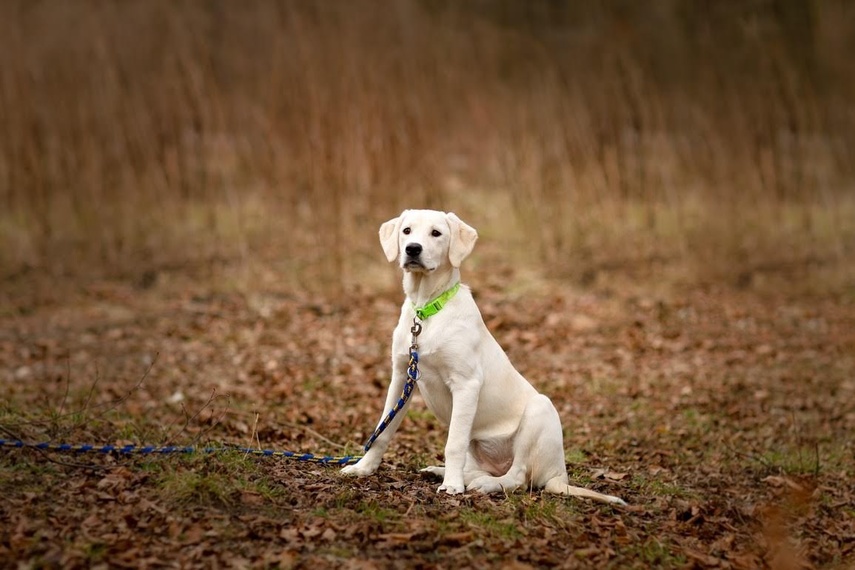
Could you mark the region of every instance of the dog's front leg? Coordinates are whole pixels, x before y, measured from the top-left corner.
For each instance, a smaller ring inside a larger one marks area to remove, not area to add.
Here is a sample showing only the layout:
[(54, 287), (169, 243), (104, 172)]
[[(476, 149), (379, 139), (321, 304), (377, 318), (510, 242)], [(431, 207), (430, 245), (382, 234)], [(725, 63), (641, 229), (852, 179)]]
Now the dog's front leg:
[(473, 425), (478, 405), (478, 400), (482, 382), (472, 379), (451, 385), (452, 407), (448, 437), (445, 449), (445, 470), (442, 484), (437, 491), (452, 494), (463, 493), (465, 489), (464, 478), (464, 468)]
[[(384, 453), (388, 447), (395, 433), (406, 414), (411, 400), (408, 400), (386, 428), (376, 439), (369, 450), (356, 464), (347, 466), (342, 469), (343, 474), (361, 476), (366, 476), (375, 472), (381, 462)], [(384, 407), (378, 426), (382, 423), (387, 414), (398, 401), (401, 395), (406, 379), (406, 372), (399, 372), (400, 367), (396, 367), (388, 389)]]

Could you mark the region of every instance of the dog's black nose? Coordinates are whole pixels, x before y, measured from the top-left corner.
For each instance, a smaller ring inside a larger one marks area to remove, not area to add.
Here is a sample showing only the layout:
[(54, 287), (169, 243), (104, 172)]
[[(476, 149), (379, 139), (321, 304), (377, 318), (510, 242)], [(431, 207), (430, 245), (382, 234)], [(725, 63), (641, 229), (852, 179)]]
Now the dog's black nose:
[(405, 250), (406, 254), (411, 257), (415, 257), (421, 254), (423, 247), (419, 244), (415, 243), (411, 243), (405, 246)]

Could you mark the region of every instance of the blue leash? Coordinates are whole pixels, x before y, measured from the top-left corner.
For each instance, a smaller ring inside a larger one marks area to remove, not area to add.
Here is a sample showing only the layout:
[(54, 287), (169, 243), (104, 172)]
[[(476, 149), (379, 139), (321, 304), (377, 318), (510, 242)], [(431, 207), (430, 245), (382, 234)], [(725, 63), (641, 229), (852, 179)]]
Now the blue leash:
[[(228, 452), (241, 453), (257, 457), (276, 457), (327, 465), (349, 465), (357, 462), (363, 456), (320, 456), (308, 453), (265, 449), (257, 449), (235, 446), (198, 447), (194, 446), (157, 446), (129, 444), (125, 445), (101, 445), (58, 443), (49, 442), (33, 443), (16, 440), (0, 439), (0, 448), (30, 448), (44, 451), (81, 453), (90, 452), (105, 454), (116, 453), (122, 455), (157, 455), (202, 453), (209, 454)], [(396, 416), (404, 407), (411, 396), (419, 375), (418, 365), (419, 359), (416, 340), (421, 331), (421, 325), (415, 320), (411, 330), (413, 340), (409, 350), (410, 356), (407, 371), (407, 378), (398, 401), (387, 414), (363, 446), (363, 450), (367, 452)]]
[(122, 446), (110, 445), (97, 446), (88, 444), (78, 444), (43, 442), (39, 443), (30, 443), (19, 440), (10, 440), (0, 439), (0, 447), (21, 448), (30, 448), (45, 451), (82, 453), (89, 452), (105, 454), (116, 453), (122, 455), (154, 455), (203, 453), (211, 454), (231, 451), (261, 457), (282, 457), (307, 462), (336, 465), (347, 465), (358, 461), (359, 457), (349, 456), (318, 456), (311, 454), (272, 450), (222, 446), (214, 447), (176, 446), (147, 446), (130, 444)]

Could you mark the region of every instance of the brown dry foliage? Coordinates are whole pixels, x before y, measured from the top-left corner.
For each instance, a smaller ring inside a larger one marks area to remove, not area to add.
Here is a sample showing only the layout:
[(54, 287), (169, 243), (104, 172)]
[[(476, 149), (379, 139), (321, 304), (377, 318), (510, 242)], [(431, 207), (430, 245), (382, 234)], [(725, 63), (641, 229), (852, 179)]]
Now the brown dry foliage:
[(495, 0), (466, 5), (455, 2), (263, 2), (72, 2), (13, 0), (0, 5), (0, 258), (11, 274), (42, 267), (60, 275), (96, 271), (126, 272), (190, 261), (253, 256), (256, 250), (274, 243), (296, 274), (340, 286), (355, 283), (374, 243), (354, 239), (404, 207), (419, 205), (452, 209), (481, 223), (503, 250), (521, 251), (554, 274), (591, 282), (616, 268), (672, 267), (688, 281), (721, 279), (748, 285), (769, 275), (851, 276), (855, 210), (853, 203), (853, 34), (855, 17), (848, 3), (800, 1), (754, 3), (657, 2), (655, 6), (628, 3), (560, 4)]
[[(695, 290), (663, 296), (623, 288), (580, 291), (561, 286), (521, 295), (507, 290), (516, 273), (508, 269), (468, 272), (486, 321), (519, 369), (553, 399), (564, 421), (569, 468), (574, 482), (624, 497), (631, 507), (622, 509), (523, 491), (507, 497), (437, 495), (435, 482), (418, 475), (417, 469), (438, 460), (446, 436), (418, 398), (377, 475), (359, 480), (341, 477), (335, 468), (231, 455), (131, 458), (0, 450), (0, 560), (42, 566), (235, 566), (484, 567), (514, 563), (513, 567), (846, 568), (855, 553), (855, 513), (853, 499), (855, 406), (852, 304), (829, 298)], [(282, 289), (260, 279), (254, 288), (238, 293), (209, 285), (229, 281), (227, 267), (214, 276), (175, 274), (147, 290), (114, 280), (71, 290), (59, 303), (0, 321), (0, 380), (5, 384), (0, 421), (5, 437), (94, 443), (205, 444), (213, 441), (333, 455), (356, 449), (376, 422), (387, 376), (389, 336), (401, 294), (389, 289), (333, 296)]]

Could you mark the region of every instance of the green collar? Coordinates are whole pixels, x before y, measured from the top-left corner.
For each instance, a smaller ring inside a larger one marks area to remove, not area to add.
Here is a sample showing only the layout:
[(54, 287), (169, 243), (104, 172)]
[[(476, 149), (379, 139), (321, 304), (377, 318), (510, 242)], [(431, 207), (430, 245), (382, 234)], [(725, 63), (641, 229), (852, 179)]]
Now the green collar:
[(421, 307), (414, 307), (416, 315), (420, 320), (424, 320), (436, 314), (453, 298), (460, 288), (460, 282), (457, 283), (434, 299)]

